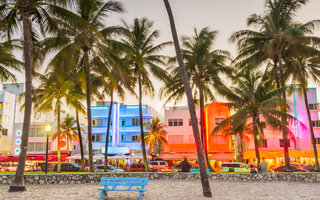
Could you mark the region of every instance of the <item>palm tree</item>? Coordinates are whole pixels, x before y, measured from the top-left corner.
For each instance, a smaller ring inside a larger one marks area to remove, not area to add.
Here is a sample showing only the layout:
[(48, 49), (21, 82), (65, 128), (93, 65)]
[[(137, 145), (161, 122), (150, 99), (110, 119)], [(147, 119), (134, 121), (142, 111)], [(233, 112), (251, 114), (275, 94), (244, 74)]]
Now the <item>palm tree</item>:
[(122, 40), (123, 49), (126, 55), (125, 57), (130, 63), (135, 80), (135, 84), (138, 84), (138, 88), (139, 92), (138, 96), (139, 98), (139, 119), (141, 135), (142, 150), (144, 163), (146, 170), (149, 171), (149, 166), (147, 160), (145, 145), (143, 125), (142, 100), (142, 95), (145, 94), (153, 95), (154, 89), (151, 79), (150, 73), (155, 77), (161, 80), (167, 80), (167, 75), (166, 71), (159, 66), (165, 64), (163, 60), (165, 57), (157, 53), (170, 43), (166, 42), (155, 45), (154, 42), (159, 36), (158, 30), (152, 30), (153, 22), (148, 21), (146, 18), (139, 19), (135, 18), (132, 26), (130, 26), (125, 23), (121, 30), (124, 37)]
[[(47, 39), (46, 43), (49, 44), (48, 50), (58, 50), (61, 55), (67, 54), (71, 58), (77, 57), (81, 59), (77, 66), (83, 67), (85, 78), (85, 85), (87, 97), (87, 108), (88, 130), (88, 143), (89, 165), (90, 172), (93, 172), (93, 163), (92, 140), (92, 132), (91, 103), (91, 96), (93, 92), (91, 91), (92, 73), (90, 69), (90, 64), (93, 57), (99, 56), (104, 57), (106, 54), (102, 52), (106, 49), (104, 45), (105, 40), (103, 36), (103, 32), (109, 32), (111, 28), (105, 28), (104, 18), (111, 12), (122, 12), (123, 10), (122, 5), (118, 2), (114, 1), (92, 0), (78, 0), (74, 5), (75, 12), (71, 14), (75, 19), (75, 23), (80, 22), (77, 24), (71, 24), (63, 19), (59, 20), (59, 33), (53, 37)], [(101, 58), (102, 62), (106, 60)]]
[[(56, 132), (52, 135), (52, 139), (54, 140), (58, 138), (61, 140), (62, 139), (66, 139), (67, 149), (68, 152), (69, 150), (69, 144), (73, 141), (79, 142), (79, 135), (77, 131), (77, 127), (73, 125), (76, 124), (76, 119), (68, 114), (67, 114), (63, 121), (62, 121), (60, 126), (61, 128), (60, 135), (58, 135), (58, 132)], [(60, 142), (59, 140), (58, 143)]]
[(114, 102), (114, 93), (116, 93), (121, 100), (124, 100), (126, 90), (130, 92), (131, 94), (136, 95), (132, 87), (132, 81), (131, 72), (128, 64), (124, 58), (124, 53), (122, 50), (121, 45), (118, 41), (113, 41), (109, 39), (106, 43), (106, 51), (108, 55), (104, 58), (107, 60), (107, 65), (97, 57), (93, 59), (93, 69), (101, 80), (101, 84), (102, 92), (103, 93), (110, 97), (110, 101), (108, 113), (107, 130), (106, 134), (105, 149), (105, 156), (104, 171), (108, 171), (108, 151), (110, 131), (112, 110)]
[(259, 145), (259, 140), (261, 134), (263, 136), (262, 130), (263, 131), (261, 120), (263, 120), (269, 125), (275, 128), (288, 129), (285, 122), (284, 124), (280, 119), (284, 114), (286, 118), (294, 119), (295, 118), (277, 108), (282, 107), (288, 108), (286, 102), (277, 96), (286, 88), (274, 89), (274, 81), (269, 78), (269, 73), (267, 72), (263, 74), (261, 72), (257, 72), (250, 70), (246, 70), (234, 75), (230, 75), (230, 77), (233, 81), (234, 86), (228, 88), (223, 86), (219, 91), (220, 95), (226, 97), (237, 110), (236, 113), (223, 121), (217, 126), (215, 132), (225, 129), (233, 121), (239, 124), (240, 122), (245, 124), (252, 123), (253, 129), (253, 136), (256, 156), (259, 165), (260, 160)]
[[(217, 87), (221, 87), (223, 84), (219, 76), (227, 70), (225, 63), (229, 56), (229, 52), (221, 50), (212, 50), (212, 45), (217, 33), (216, 31), (210, 31), (207, 27), (198, 32), (195, 28), (195, 35), (193, 38), (183, 37), (183, 45), (186, 49), (182, 49), (182, 54), (185, 64), (186, 69), (194, 96), (194, 99), (199, 99), (200, 109), (200, 119), (201, 123), (200, 130), (202, 140), (204, 145), (204, 149), (208, 166), (211, 171), (214, 171), (211, 166), (208, 156), (207, 148), (205, 144), (204, 123), (203, 124), (204, 112), (204, 106), (207, 101), (215, 101), (215, 97), (211, 90)], [(160, 95), (168, 97), (167, 102), (174, 99), (176, 104), (185, 94), (183, 82), (180, 75), (179, 66), (173, 68), (172, 73), (172, 77), (161, 90)], [(170, 60), (170, 62), (176, 64), (176, 58), (175, 57)], [(168, 70), (170, 70), (169, 66)]]
[(150, 121), (145, 123), (145, 127), (149, 131), (145, 133), (145, 141), (149, 148), (153, 150), (152, 151), (159, 154), (160, 152), (160, 147), (164, 148), (164, 145), (168, 143), (166, 139), (167, 132), (165, 129), (166, 125), (160, 121), (161, 120), (157, 117), (155, 118), (154, 118)]
[(27, 148), (29, 129), (31, 119), (32, 101), (32, 75), (31, 75), (33, 60), (32, 52), (34, 52), (32, 48), (32, 33), (38, 32), (32, 26), (36, 25), (42, 33), (50, 32), (54, 32), (56, 28), (55, 20), (50, 17), (53, 15), (66, 15), (69, 11), (59, 6), (65, 6), (70, 3), (72, 3), (71, 1), (57, 0), (23, 0), (19, 1), (13, 0), (0, 0), (0, 26), (5, 28), (8, 38), (10, 38), (15, 32), (20, 31), (20, 27), (22, 27), (23, 37), (23, 53), (25, 73), (25, 86), (26, 90), (25, 95), (25, 105), (24, 118), (20, 149), (18, 165), (14, 179), (10, 187), (10, 191), (25, 191), (24, 180), (24, 171)]
[(181, 75), (181, 78), (183, 81), (188, 102), (189, 109), (193, 131), (194, 136), (197, 149), (198, 163), (199, 161), (200, 171), (201, 180), (203, 191), (203, 195), (206, 197), (212, 197), (212, 195), (208, 178), (206, 171), (206, 165), (203, 147), (203, 145), (200, 137), (197, 117), (195, 109), (194, 101), (192, 96), (192, 92), (190, 86), (186, 70), (184, 64), (178, 38), (174, 20), (171, 8), (168, 0), (164, 0), (164, 2), (168, 15), (174, 45)]
[[(253, 133), (252, 127), (252, 123), (246, 123), (248, 119), (244, 118), (239, 119), (231, 118), (229, 117), (224, 121), (218, 124), (214, 129), (212, 133), (213, 135), (222, 131), (225, 136), (234, 136), (237, 145), (234, 147), (236, 152), (235, 156), (239, 162), (243, 162), (243, 155), (245, 143), (250, 141), (250, 139), (248, 135)], [(239, 142), (238, 140), (239, 137)]]
[(320, 171), (319, 165), (317, 149), (312, 122), (307, 95), (308, 82), (311, 80), (318, 84), (320, 83), (319, 79), (320, 75), (320, 56), (319, 58), (320, 52), (316, 49), (311, 47), (306, 46), (305, 48), (301, 48), (304, 54), (300, 54), (300, 57), (294, 58), (290, 60), (286, 61), (286, 62), (291, 68), (290, 74), (292, 79), (293, 84), (298, 85), (302, 94), (304, 98), (308, 119), (312, 145), (314, 153), (315, 161), (315, 171)]
[[(57, 118), (57, 140), (60, 141), (61, 131), (61, 107), (63, 103), (63, 99), (65, 99), (66, 103), (74, 107), (78, 107), (79, 101), (84, 100), (85, 94), (79, 91), (74, 89), (75, 83), (69, 79), (72, 77), (73, 79), (73, 74), (71, 70), (68, 71), (67, 67), (62, 67), (58, 65), (55, 69), (46, 75), (40, 76), (41, 84), (35, 91), (35, 95), (34, 100), (36, 103), (34, 106), (36, 113), (41, 112), (50, 112), (53, 108)], [(61, 172), (61, 160), (60, 153), (61, 149), (58, 141), (58, 165), (57, 172)], [(55, 61), (56, 56), (52, 62), (59, 65), (59, 62)]]
[[(305, 24), (301, 24), (294, 21), (297, 10), (307, 2), (306, 0), (266, 0), (266, 10), (264, 15), (257, 15), (255, 14), (249, 17), (248, 21), (248, 25), (253, 25), (259, 28), (259, 32), (248, 30), (237, 31), (230, 39), (238, 42), (240, 53), (237, 59), (239, 66), (246, 67), (249, 62), (254, 67), (270, 59), (273, 61), (273, 65), (274, 79), (276, 80), (277, 88), (284, 87), (286, 82), (283, 64), (285, 58), (292, 56), (291, 51), (296, 50), (295, 43), (301, 39), (301, 34), (306, 33), (310, 33), (311, 30), (314, 29), (319, 22), (318, 20), (314, 20)], [(288, 133), (285, 128), (283, 132), (284, 150), (286, 171), (290, 171), (289, 169), (290, 161), (288, 149)], [(286, 92), (284, 89), (281, 95), (284, 100), (286, 100)], [(287, 123), (285, 116), (282, 116), (283, 123)], [(285, 108), (280, 108), (285, 112)]]

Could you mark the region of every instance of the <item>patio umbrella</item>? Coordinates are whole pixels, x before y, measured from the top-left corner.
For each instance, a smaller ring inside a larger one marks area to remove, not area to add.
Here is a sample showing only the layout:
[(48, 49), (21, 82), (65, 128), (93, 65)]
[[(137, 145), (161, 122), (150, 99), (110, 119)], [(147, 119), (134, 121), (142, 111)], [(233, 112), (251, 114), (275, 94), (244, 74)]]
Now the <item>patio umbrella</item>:
[(209, 159), (216, 160), (234, 160), (234, 156), (232, 154), (222, 153), (216, 153), (218, 154), (213, 154), (209, 156)]
[(174, 153), (164, 153), (158, 156), (164, 160), (180, 160), (184, 159), (184, 156), (180, 154)]
[[(18, 162), (19, 158), (20, 157), (8, 157), (4, 159), (0, 162)], [(29, 158), (26, 158), (26, 160), (29, 160)]]
[[(57, 162), (58, 161), (58, 157), (56, 156), (52, 156), (48, 158), (48, 161), (51, 162)], [(65, 156), (61, 156), (61, 162), (63, 162), (67, 159), (66, 158)]]

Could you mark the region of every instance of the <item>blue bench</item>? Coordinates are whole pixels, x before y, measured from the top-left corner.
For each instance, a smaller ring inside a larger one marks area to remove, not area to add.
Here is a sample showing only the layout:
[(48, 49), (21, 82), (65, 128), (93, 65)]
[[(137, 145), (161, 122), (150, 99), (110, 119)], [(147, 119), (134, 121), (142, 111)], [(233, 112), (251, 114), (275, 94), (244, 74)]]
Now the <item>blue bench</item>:
[[(144, 193), (146, 191), (145, 186), (148, 186), (148, 178), (146, 177), (101, 177), (101, 186), (105, 187), (101, 189), (97, 189), (100, 191), (100, 200), (103, 200), (105, 195), (106, 197), (108, 193), (108, 191), (132, 191), (139, 192), (139, 200), (141, 200)], [(122, 186), (119, 189), (118, 186)]]

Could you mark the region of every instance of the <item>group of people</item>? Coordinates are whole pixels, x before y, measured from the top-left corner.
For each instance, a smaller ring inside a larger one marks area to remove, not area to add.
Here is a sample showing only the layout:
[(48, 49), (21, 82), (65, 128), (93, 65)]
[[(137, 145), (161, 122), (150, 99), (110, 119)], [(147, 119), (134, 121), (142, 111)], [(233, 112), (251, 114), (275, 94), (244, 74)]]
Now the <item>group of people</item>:
[(253, 163), (248, 163), (248, 164), (250, 168), (250, 173), (255, 174), (257, 174), (259, 172), (264, 173), (268, 173), (268, 165), (266, 161), (265, 162), (265, 158), (262, 158), (262, 161), (259, 163), (258, 168), (257, 170), (255, 166)]

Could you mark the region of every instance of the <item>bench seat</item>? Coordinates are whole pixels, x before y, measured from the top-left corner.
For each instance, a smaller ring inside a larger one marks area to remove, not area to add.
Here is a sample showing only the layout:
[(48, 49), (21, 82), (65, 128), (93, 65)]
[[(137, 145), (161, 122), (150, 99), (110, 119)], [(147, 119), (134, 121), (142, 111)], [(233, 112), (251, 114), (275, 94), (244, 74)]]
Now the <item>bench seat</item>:
[[(101, 177), (101, 186), (104, 186), (104, 188), (98, 189), (100, 192), (100, 200), (104, 199), (105, 195), (106, 197), (108, 193), (110, 191), (126, 191), (139, 192), (139, 200), (141, 200), (143, 195), (147, 191), (144, 187), (148, 185), (148, 178), (146, 177)], [(120, 187), (122, 188), (118, 188), (118, 186)]]

